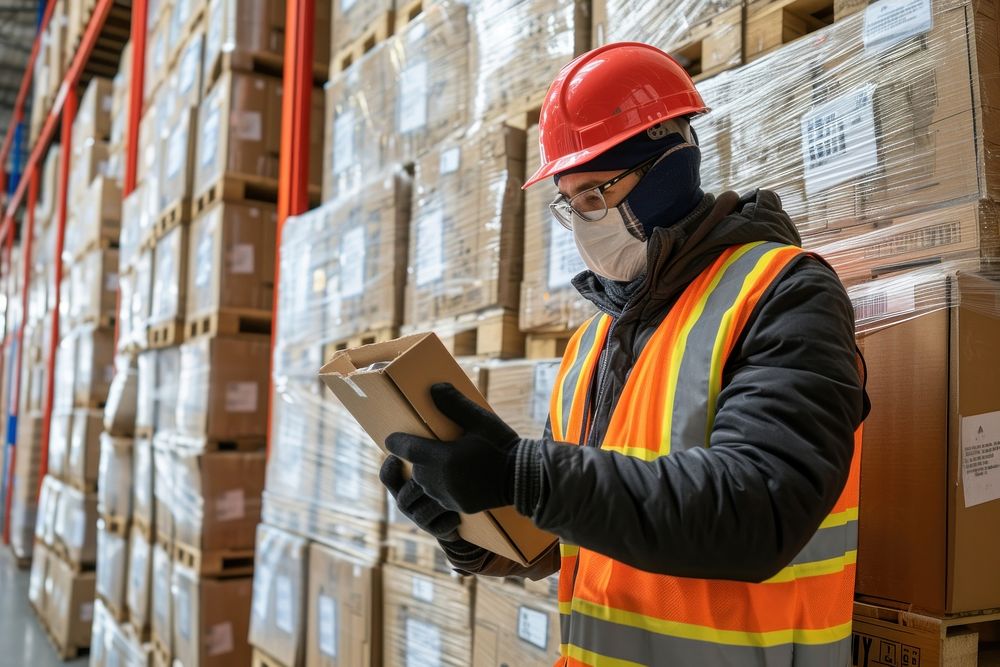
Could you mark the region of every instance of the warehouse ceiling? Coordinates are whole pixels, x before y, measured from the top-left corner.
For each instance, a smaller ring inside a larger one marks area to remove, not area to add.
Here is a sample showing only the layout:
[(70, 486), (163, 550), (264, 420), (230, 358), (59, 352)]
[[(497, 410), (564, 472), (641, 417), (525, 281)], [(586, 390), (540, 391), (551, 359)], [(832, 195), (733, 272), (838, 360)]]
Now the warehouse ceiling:
[(0, 137), (6, 133), (10, 117), (35, 36), (39, 4), (37, 0), (0, 0)]

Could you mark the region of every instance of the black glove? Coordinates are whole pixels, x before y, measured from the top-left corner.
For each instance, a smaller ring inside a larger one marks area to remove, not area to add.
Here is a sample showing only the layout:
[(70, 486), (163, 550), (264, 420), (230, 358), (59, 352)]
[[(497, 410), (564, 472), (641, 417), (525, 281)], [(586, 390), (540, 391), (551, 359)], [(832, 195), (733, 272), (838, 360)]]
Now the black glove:
[(438, 409), (466, 431), (454, 442), (443, 442), (402, 433), (393, 433), (385, 440), (388, 451), (413, 463), (412, 478), (445, 508), (470, 514), (485, 510), (513, 504), (516, 451), (520, 440), (517, 434), (497, 416), (470, 400), (448, 382), (431, 386), (431, 395)]
[(379, 478), (394, 499), (401, 513), (423, 530), (442, 542), (455, 542), (459, 540), (457, 529), (460, 523), (460, 517), (458, 513), (445, 508), (425, 493), (418, 483), (411, 479), (407, 480), (404, 475), (404, 466), (401, 460), (394, 456), (388, 456), (380, 468)]

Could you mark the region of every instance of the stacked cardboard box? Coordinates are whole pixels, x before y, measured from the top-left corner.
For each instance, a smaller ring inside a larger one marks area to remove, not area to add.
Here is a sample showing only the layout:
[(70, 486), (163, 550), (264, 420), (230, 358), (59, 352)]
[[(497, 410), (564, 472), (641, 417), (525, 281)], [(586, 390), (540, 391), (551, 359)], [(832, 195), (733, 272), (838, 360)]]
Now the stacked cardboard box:
[(560, 639), (558, 606), (553, 596), (534, 592), (519, 584), (484, 579), (480, 581), (476, 591), (475, 604), (474, 648), (472, 663), (473, 667), (500, 667), (504, 665), (522, 665), (526, 667), (544, 667), (552, 664), (559, 656)]

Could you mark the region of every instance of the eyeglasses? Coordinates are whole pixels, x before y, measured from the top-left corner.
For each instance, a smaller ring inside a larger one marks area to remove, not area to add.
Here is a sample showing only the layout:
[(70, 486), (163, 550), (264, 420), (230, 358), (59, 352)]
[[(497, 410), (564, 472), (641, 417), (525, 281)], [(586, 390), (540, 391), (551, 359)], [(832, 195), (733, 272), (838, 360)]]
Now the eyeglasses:
[(604, 192), (631, 174), (649, 168), (660, 156), (655, 156), (644, 162), (623, 172), (602, 184), (579, 193), (570, 198), (560, 194), (549, 204), (549, 208), (561, 225), (567, 229), (572, 229), (573, 217), (574, 212), (586, 221), (595, 222), (602, 220), (607, 215), (608, 207), (604, 196)]

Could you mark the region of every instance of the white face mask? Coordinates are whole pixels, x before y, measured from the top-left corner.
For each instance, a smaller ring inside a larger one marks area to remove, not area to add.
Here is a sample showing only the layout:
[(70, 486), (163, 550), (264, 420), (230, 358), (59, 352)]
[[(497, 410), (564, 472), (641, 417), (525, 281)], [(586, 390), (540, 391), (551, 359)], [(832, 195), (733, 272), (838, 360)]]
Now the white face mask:
[(589, 269), (606, 278), (617, 281), (628, 282), (639, 276), (646, 269), (646, 243), (629, 233), (618, 207), (611, 207), (602, 220), (594, 222), (586, 220), (574, 213), (573, 230), (574, 239), (580, 255)]

